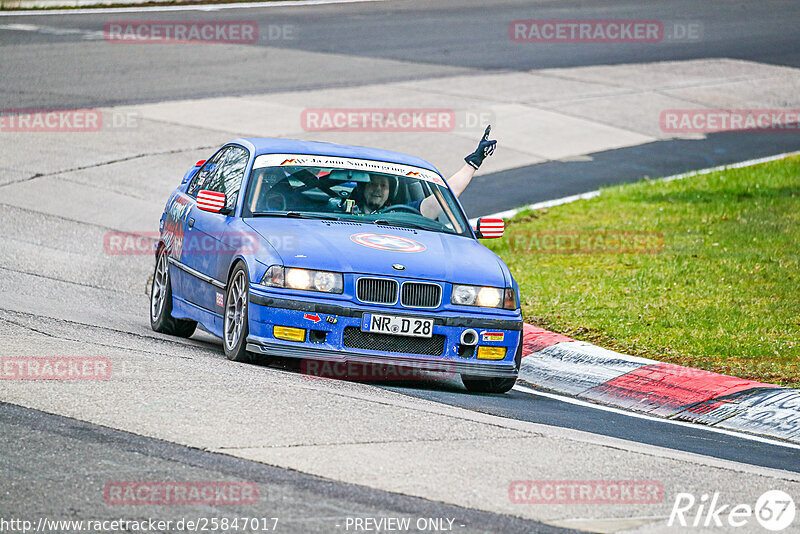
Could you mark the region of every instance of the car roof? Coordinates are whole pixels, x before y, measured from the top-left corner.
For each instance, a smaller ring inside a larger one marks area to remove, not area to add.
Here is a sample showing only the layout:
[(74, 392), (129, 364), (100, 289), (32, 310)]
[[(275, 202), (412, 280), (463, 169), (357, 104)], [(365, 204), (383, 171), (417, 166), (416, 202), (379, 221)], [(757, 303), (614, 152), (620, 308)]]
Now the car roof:
[(256, 156), (266, 154), (298, 154), (317, 155), (372, 160), (414, 166), (430, 170), (439, 174), (438, 170), (430, 163), (418, 157), (402, 153), (373, 148), (349, 145), (343, 145), (331, 143), (278, 138), (239, 138), (230, 142), (249, 146), (254, 150)]

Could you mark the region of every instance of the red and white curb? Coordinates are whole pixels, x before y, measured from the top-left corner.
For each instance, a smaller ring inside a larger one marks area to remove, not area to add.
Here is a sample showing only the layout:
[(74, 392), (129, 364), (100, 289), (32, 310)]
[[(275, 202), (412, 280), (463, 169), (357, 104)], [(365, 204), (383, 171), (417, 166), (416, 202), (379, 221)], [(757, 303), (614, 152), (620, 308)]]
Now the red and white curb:
[(589, 400), (598, 403), (677, 420), (700, 423), (720, 428), (767, 436), (800, 443), (800, 390), (788, 388), (618, 353), (526, 324), (523, 331), (523, 357), (519, 377), (519, 381), (541, 388)]

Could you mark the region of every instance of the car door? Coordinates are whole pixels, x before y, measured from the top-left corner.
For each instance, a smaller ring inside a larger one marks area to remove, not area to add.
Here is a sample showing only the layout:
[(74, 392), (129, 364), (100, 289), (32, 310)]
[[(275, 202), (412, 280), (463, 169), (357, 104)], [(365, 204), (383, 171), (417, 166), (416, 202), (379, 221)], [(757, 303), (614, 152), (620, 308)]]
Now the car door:
[[(192, 280), (187, 279), (184, 288), (184, 299), (219, 316), (222, 312), (222, 298), (227, 270), (240, 238), (235, 229), (235, 209), (250, 154), (245, 148), (237, 145), (231, 145), (222, 150), (208, 163), (201, 170), (186, 192), (194, 201), (187, 216), (181, 260)], [(198, 193), (204, 190), (225, 194), (225, 213), (210, 212), (199, 208), (197, 204)]]
[(187, 272), (184, 263), (183, 244), (189, 228), (188, 224), (191, 210), (196, 202), (196, 193), (203, 185), (207, 177), (219, 164), (224, 149), (221, 149), (205, 162), (199, 170), (195, 172), (189, 183), (173, 197), (167, 207), (162, 233), (170, 258), (170, 276), (173, 296), (185, 301), (188, 300), (185, 294), (193, 292), (196, 282), (196, 278)]

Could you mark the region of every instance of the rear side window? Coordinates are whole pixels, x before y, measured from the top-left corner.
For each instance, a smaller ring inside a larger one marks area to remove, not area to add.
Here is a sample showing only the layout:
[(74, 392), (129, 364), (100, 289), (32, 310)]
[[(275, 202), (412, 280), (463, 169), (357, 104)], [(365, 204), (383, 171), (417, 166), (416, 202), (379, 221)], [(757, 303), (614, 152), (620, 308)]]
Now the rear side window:
[(193, 177), (187, 190), (188, 194), (196, 198), (198, 192), (203, 189), (209, 175), (217, 169), (220, 160), (223, 156), (227, 149), (223, 149), (218, 152), (204, 164), (198, 172)]

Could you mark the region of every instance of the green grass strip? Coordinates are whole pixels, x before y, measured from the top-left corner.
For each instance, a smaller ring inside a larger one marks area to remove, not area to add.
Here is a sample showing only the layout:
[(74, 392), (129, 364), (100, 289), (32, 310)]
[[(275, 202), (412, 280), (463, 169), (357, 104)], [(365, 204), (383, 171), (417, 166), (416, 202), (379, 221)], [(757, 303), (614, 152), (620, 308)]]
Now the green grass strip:
[(646, 181), (603, 189), (601, 196), (543, 210), (522, 212), (508, 222), (505, 238), (484, 242), (504, 259), (521, 285), (524, 316), (533, 324), (626, 353), (747, 378), (800, 388), (800, 160), (798, 156), (754, 166), (727, 170), (670, 182)]

